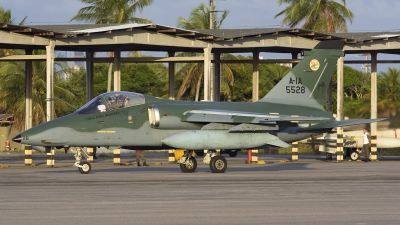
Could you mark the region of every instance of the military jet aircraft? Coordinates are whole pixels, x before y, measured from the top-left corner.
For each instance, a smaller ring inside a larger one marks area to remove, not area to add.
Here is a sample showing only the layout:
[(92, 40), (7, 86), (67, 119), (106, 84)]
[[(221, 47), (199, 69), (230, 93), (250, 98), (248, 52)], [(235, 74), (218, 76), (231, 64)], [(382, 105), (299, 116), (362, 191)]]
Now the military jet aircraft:
[[(313, 50), (304, 52), (304, 57), (265, 97), (254, 103), (236, 102), (178, 101), (158, 98), (143, 94), (120, 91), (104, 93), (96, 97), (71, 114), (39, 125), (19, 134), (12, 140), (24, 144), (49, 147), (66, 148), (83, 146), (88, 147), (104, 146), (110, 149), (122, 148), (134, 150), (179, 149), (186, 149), (184, 156), (178, 162), (183, 172), (194, 172), (197, 167), (197, 160), (193, 156), (193, 150), (209, 149), (208, 153), (204, 156), (203, 163), (209, 164), (212, 172), (221, 173), (227, 169), (227, 161), (215, 149), (259, 149), (271, 146), (284, 147), (289, 147), (291, 142), (305, 139), (331, 130), (335, 127), (366, 123), (376, 122), (384, 119), (372, 119), (335, 121), (331, 113), (324, 110), (326, 91), (339, 57), (343, 56), (343, 50), (344, 43), (340, 41), (322, 41)], [(86, 162), (80, 162), (81, 156), (88, 156), (83, 152), (77, 155), (75, 164), (81, 173), (89, 173), (91, 168), (90, 163)]]

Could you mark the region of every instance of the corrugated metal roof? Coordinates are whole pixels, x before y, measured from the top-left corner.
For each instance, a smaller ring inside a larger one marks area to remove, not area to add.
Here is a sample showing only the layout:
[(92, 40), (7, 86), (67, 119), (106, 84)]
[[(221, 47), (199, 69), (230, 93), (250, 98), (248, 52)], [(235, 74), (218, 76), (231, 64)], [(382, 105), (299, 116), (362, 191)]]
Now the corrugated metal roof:
[(56, 37), (62, 37), (64, 38), (72, 36), (73, 37), (79, 35), (95, 33), (108, 32), (117, 30), (132, 29), (136, 28), (149, 30), (161, 33), (167, 33), (172, 35), (197, 37), (206, 36), (206, 34), (202, 34), (196, 31), (188, 30), (161, 25), (155, 24), (141, 24), (133, 23), (131, 24), (74, 24), (52, 25), (33, 25), (30, 27), (37, 29), (53, 32), (65, 35), (59, 35)]
[(91, 33), (104, 32), (113, 30), (130, 29), (130, 28), (145, 27), (150, 25), (152, 24), (124, 24), (120, 25), (117, 25), (104, 27), (92, 28), (80, 30), (71, 31), (71, 32), (76, 33)]
[(115, 24), (61, 24), (57, 25), (31, 25), (30, 27), (37, 29), (45, 30), (50, 31), (56, 32), (61, 34), (74, 35), (76, 34), (75, 31), (80, 30), (91, 29), (100, 28), (104, 28), (109, 26), (113, 26)]
[(248, 36), (254, 36), (262, 34), (271, 34), (279, 32), (289, 31), (294, 29), (286, 28), (255, 28), (251, 29), (217, 29), (209, 30), (211, 29), (205, 30), (195, 30), (197, 31), (205, 34), (212, 35), (218, 38), (227, 38), (225, 39), (234, 38), (240, 38)]
[(329, 35), (334, 35), (343, 38), (356, 41), (357, 42), (369, 42), (375, 40), (381, 40), (391, 38), (395, 38), (400, 36), (400, 33), (398, 32), (387, 32), (384, 31), (380, 32), (361, 32), (341, 33), (329, 33)]
[(0, 23), (0, 30), (8, 31), (16, 33), (46, 37), (63, 38), (75, 37), (81, 35), (96, 33), (108, 32), (116, 30), (131, 29), (141, 29), (177, 36), (212, 41), (218, 41), (238, 39), (263, 35), (273, 35), (281, 33), (285, 33), (290, 35), (304, 37), (304, 38), (322, 40), (343, 40), (347, 43), (357, 43), (370, 42), (376, 40), (383, 40), (400, 37), (400, 32), (366, 32), (344, 33), (322, 33), (294, 28), (261, 28), (239, 29), (224, 29), (202, 30), (188, 30), (172, 27), (156, 24), (77, 24), (49, 25), (37, 25), (23, 26)]

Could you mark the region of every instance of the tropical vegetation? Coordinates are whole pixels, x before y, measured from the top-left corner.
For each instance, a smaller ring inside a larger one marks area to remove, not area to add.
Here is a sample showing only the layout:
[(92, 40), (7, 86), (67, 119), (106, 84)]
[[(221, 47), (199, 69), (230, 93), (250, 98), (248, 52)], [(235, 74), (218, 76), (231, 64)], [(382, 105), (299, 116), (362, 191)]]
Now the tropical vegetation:
[(292, 28), (297, 27), (302, 23), (301, 29), (326, 33), (347, 32), (347, 27), (346, 20), (352, 22), (354, 18), (354, 14), (346, 7), (346, 0), (340, 0), (342, 4), (334, 0), (278, 0), (279, 5), (285, 4), (289, 5), (283, 10), (274, 16), (274, 18), (285, 16), (281, 22), (282, 25), (286, 25)]
[[(188, 99), (199, 100), (201, 96), (200, 90), (202, 86), (202, 82), (204, 71), (204, 65), (201, 63), (189, 63), (185, 64), (179, 64), (177, 65), (179, 69), (175, 75), (180, 82), (180, 87), (176, 95), (176, 99)], [(178, 18), (178, 27), (185, 29), (192, 30), (198, 29), (202, 30), (211, 28), (210, 19), (211, 11), (215, 10), (209, 8), (204, 4), (200, 4), (198, 7), (192, 10), (188, 19), (181, 17)], [(221, 80), (222, 94), (227, 97), (230, 98), (231, 93), (230, 86), (232, 86), (234, 81), (233, 73), (227, 64), (221, 64)], [(219, 29), (223, 22), (229, 14), (229, 9), (220, 16), (215, 12), (212, 12), (213, 16), (212, 27), (215, 29)], [(204, 54), (194, 53), (179, 53), (178, 56), (198, 56)], [(231, 59), (236, 57), (234, 55), (222, 54), (221, 59)], [(185, 93), (189, 90), (189, 93)]]
[[(16, 19), (12, 18), (11, 11), (12, 10), (6, 10), (2, 7), (0, 5), (0, 21), (1, 23), (14, 24), (14, 20)], [(17, 24), (19, 25), (23, 25), (27, 17), (25, 17), (22, 21)]]
[[(138, 11), (142, 12), (144, 8), (152, 4), (154, 0), (80, 0), (84, 3), (89, 4), (89, 6), (80, 9), (79, 12), (69, 21), (75, 21), (93, 22), (97, 24), (121, 24), (133, 22), (134, 23), (150, 23), (151, 21), (145, 18), (135, 17), (135, 13)], [(112, 69), (114, 63), (109, 63), (108, 76), (108, 80), (107, 91), (111, 91)], [(110, 52), (106, 54), (109, 57), (113, 57), (115, 53)]]
[(97, 24), (117, 24), (133, 22), (136, 23), (148, 23), (152, 21), (144, 18), (135, 17), (135, 13), (138, 11), (142, 12), (143, 9), (153, 3), (153, 0), (81, 0), (82, 4), (83, 3), (89, 4), (89, 6), (81, 8), (79, 11), (71, 20), (72, 21), (77, 20), (75, 21), (93, 22)]
[[(26, 69), (25, 62), (17, 61), (19, 62), (0, 62), (0, 110), (9, 113), (14, 114), (14, 118), (16, 126), (21, 129), (25, 124), (25, 67)], [(45, 121), (46, 121), (46, 62), (42, 61), (32, 62), (32, 101), (33, 125), (36, 125)], [(74, 98), (74, 94), (69, 90), (58, 85), (61, 81), (68, 68), (65, 63), (56, 63), (54, 75), (54, 93), (56, 97), (70, 101)], [(68, 112), (68, 106), (62, 102), (56, 102), (54, 112), (56, 116), (64, 115), (67, 110)], [(33, 55), (41, 55), (45, 54), (45, 50), (34, 50)]]

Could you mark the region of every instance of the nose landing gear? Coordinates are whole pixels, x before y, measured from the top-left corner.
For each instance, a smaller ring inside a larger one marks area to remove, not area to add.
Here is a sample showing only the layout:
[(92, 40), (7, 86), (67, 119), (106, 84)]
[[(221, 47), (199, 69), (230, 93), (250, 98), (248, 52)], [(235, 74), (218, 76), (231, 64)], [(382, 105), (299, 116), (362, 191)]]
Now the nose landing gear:
[(86, 151), (82, 150), (84, 149), (80, 147), (71, 147), (69, 150), (74, 153), (74, 158), (75, 156), (76, 161), (74, 164), (74, 166), (78, 167), (79, 172), (82, 174), (86, 174), (90, 173), (91, 169), (91, 165), (89, 162), (85, 161), (83, 161), (81, 162), (82, 157), (84, 157), (88, 160), (89, 156)]

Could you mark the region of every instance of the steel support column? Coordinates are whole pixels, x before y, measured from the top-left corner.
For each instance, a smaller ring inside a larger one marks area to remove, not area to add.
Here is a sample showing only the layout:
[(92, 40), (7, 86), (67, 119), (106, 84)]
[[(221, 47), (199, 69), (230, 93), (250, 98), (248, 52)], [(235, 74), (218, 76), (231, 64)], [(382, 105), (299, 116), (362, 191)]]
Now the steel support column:
[[(344, 58), (340, 57), (337, 62), (337, 113), (336, 120), (343, 120), (344, 116), (343, 115), (343, 99), (344, 93), (343, 95), (344, 87), (344, 76), (343, 72), (344, 62)], [(343, 159), (343, 131), (341, 127), (337, 127), (337, 152), (336, 150), (337, 157), (337, 161), (342, 163)]]
[(121, 89), (121, 72), (120, 68), (121, 62), (121, 51), (119, 50), (115, 50), (114, 53), (114, 91), (120, 91)]
[[(292, 55), (292, 59), (298, 59), (298, 54), (300, 53), (296, 52), (292, 52), (291, 55)], [(294, 68), (297, 64), (298, 63), (292, 63), (292, 68)]]
[[(26, 60), (25, 65), (25, 130), (32, 128), (32, 76), (32, 60)], [(25, 166), (31, 166), (32, 164), (32, 146), (28, 145), (25, 145), (24, 149), (25, 159)], [(28, 55), (32, 55), (32, 49), (25, 49), (25, 54)]]
[(213, 92), (214, 92), (212, 101), (220, 101), (220, 91), (221, 73), (221, 63), (219, 62), (221, 54), (220, 52), (214, 52), (213, 57), (214, 55), (214, 62), (213, 85)]
[[(168, 64), (168, 68), (169, 86), (169, 99), (175, 100), (175, 66), (175, 62), (169, 62)], [(168, 57), (173, 57), (175, 56), (175, 52), (173, 51), (169, 51), (168, 53)]]
[[(32, 76), (32, 60), (26, 60), (25, 69), (25, 107), (26, 105), (25, 112), (25, 130), (31, 129), (32, 125)], [(30, 49), (25, 49), (26, 55), (32, 55), (32, 50)]]
[[(371, 56), (371, 119), (376, 119), (377, 117), (377, 53), (372, 51)], [(370, 131), (371, 139), (371, 160), (376, 162), (377, 158), (377, 123), (375, 122), (376, 123), (371, 123)]]
[(259, 100), (259, 53), (258, 51), (254, 51), (253, 54), (253, 67), (252, 86), (252, 102), (255, 102)]
[(93, 53), (92, 51), (87, 51), (86, 54), (86, 86), (87, 94), (86, 92), (87, 100), (87, 101), (91, 100), (93, 97), (93, 61), (90, 59), (92, 59), (94, 54)]
[[(253, 67), (252, 86), (252, 102), (255, 102), (259, 100), (259, 51), (254, 51), (253, 54)], [(252, 163), (257, 163), (258, 161), (258, 150), (252, 150)]]
[[(46, 98), (49, 99), (54, 98), (54, 60), (55, 56), (54, 53), (55, 41), (51, 40), (50, 41), (49, 45), (46, 46)], [(54, 101), (46, 101), (46, 120), (49, 121), (53, 119), (54, 117)]]
[(211, 100), (210, 97), (211, 88), (210, 81), (211, 81), (210, 76), (211, 58), (211, 52), (212, 48), (210, 44), (208, 44), (208, 47), (204, 48), (204, 100)]

